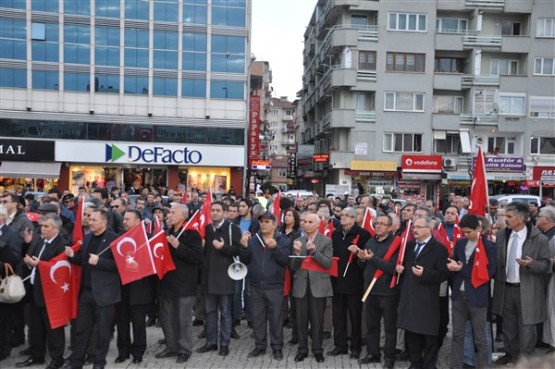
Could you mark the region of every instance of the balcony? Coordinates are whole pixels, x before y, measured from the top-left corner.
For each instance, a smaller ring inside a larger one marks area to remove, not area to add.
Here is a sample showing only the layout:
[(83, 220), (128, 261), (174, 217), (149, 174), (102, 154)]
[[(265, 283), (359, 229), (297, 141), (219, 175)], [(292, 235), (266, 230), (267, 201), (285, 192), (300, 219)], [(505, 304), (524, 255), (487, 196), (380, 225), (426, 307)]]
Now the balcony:
[(282, 117), (282, 121), (285, 122), (292, 122), (293, 120), (293, 116), (291, 115), (286, 115)]
[(460, 114), (456, 114), (432, 113), (432, 129), (437, 130), (447, 130), (458, 131), (460, 124)]
[(368, 25), (366, 26), (355, 26), (358, 30), (358, 40), (361, 41), (369, 41), (376, 42), (378, 41), (378, 37), (379, 27), (376, 25)]
[(443, 90), (460, 90), (462, 85), (462, 74), (452, 73), (454, 74), (446, 73), (434, 73), (434, 79), (433, 88)]
[(475, 31), (468, 31), (464, 34), (463, 41), (463, 47), (479, 47), (500, 48), (502, 45), (502, 36), (486, 35), (482, 35)]
[(376, 112), (374, 111), (366, 111), (356, 110), (355, 113), (355, 121), (358, 123), (375, 123), (376, 121)]
[(503, 36), (502, 39), (501, 52), (523, 53), (528, 53), (530, 46), (530, 36)]
[(333, 68), (331, 76), (331, 87), (351, 87), (356, 86), (357, 77), (357, 73), (356, 69), (348, 68)]
[(471, 114), (460, 114), (460, 125), (486, 126), (497, 126), (498, 122), (499, 122), (499, 118), (497, 114), (492, 114), (475, 113)]
[(464, 0), (437, 0), (437, 9), (440, 10), (464, 10), (466, 1)]
[(345, 128), (355, 128), (356, 116), (354, 109), (333, 109), (329, 115), (329, 121), (330, 128), (334, 129)]
[(450, 33), (444, 32), (446, 33), (437, 33), (435, 41), (435, 50), (463, 51), (463, 33)]
[(499, 10), (503, 10), (505, 5), (505, 0), (466, 0), (465, 2), (466, 8), (477, 8), (484, 9)]
[(500, 82), (500, 77), (497, 75), (462, 75), (462, 86), (499, 86)]
[(330, 155), (329, 160), (330, 166), (335, 169), (350, 169), (351, 161), (354, 160), (354, 152), (342, 151), (330, 151)]
[(281, 145), (284, 146), (295, 145), (295, 139), (293, 138), (283, 138), (281, 141)]
[[(355, 27), (351, 27), (343, 25), (334, 25), (328, 32), (326, 36), (322, 42), (318, 50), (318, 54), (320, 59), (324, 58), (328, 55), (333, 54), (336, 48), (342, 48), (348, 46), (355, 47), (358, 43), (359, 29)], [(324, 60), (320, 60), (321, 63)]]
[(330, 19), (331, 14), (331, 10), (336, 7), (345, 6), (358, 6), (361, 0), (326, 0), (322, 9), (320, 13), (320, 17), (317, 23), (317, 28), (320, 32), (324, 26)]

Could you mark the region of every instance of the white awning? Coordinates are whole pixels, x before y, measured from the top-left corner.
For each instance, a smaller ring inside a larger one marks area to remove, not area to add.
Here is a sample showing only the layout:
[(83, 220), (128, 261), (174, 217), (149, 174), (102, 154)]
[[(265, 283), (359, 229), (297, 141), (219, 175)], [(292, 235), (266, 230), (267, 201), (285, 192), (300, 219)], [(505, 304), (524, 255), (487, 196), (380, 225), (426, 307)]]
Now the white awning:
[(58, 178), (60, 175), (60, 169), (61, 163), (52, 163), (30, 162), (23, 162), (3, 161), (0, 167), (0, 176), (6, 177), (27, 178)]

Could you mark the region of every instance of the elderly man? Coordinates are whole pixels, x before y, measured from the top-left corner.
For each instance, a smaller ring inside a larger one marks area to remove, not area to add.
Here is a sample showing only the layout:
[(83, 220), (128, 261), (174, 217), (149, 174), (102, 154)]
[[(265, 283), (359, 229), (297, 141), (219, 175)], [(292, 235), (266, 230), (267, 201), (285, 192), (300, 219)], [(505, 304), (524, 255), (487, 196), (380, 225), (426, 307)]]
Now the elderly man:
[(439, 293), (441, 282), (448, 280), (447, 259), (447, 252), (446, 247), (432, 237), (433, 221), (429, 218), (419, 218), (414, 221), (413, 233), (415, 239), (407, 244), (403, 264), (397, 265), (396, 271), (402, 275), (401, 286), (401, 294), (399, 308), (398, 327), (405, 330), (405, 335), (411, 367), (426, 369), (434, 369), (437, 361), (437, 342), (440, 325), (439, 316), (440, 312)]
[(550, 264), (549, 244), (547, 238), (529, 222), (529, 208), (527, 204), (518, 202), (513, 202), (506, 206), (506, 217), (507, 229), (503, 232), (499, 232), (496, 241), (496, 245), (498, 252), (498, 264), (494, 287), (492, 312), (503, 317), (503, 331), (507, 344), (507, 353), (496, 361), (497, 364), (507, 364), (517, 361), (521, 355), (528, 357), (533, 355), (536, 342), (536, 324), (541, 323), (547, 318), (546, 312), (545, 291), (546, 274), (549, 270)]
[[(317, 362), (321, 363), (325, 361), (322, 348), (323, 338), (324, 311), (327, 297), (333, 296), (333, 291), (329, 274), (315, 271), (301, 269), (302, 258), (293, 258), (290, 263), (290, 267), (295, 273), (292, 295), (296, 300), (296, 312), (298, 332), (298, 349), (294, 362), (302, 362), (308, 355), (308, 327), (309, 321), (311, 327), (312, 351)], [(316, 263), (327, 269), (331, 267), (332, 263), (333, 250), (332, 241), (318, 232), (320, 218), (317, 214), (307, 213), (305, 217), (304, 227), (306, 235), (293, 242), (293, 252), (295, 256), (311, 256)]]
[(549, 242), (551, 262), (551, 274), (549, 280), (547, 298), (547, 308), (548, 314), (547, 319), (544, 323), (543, 328), (543, 341), (551, 347), (551, 351), (555, 350), (555, 207), (549, 206), (541, 209), (537, 220), (537, 228), (548, 238)]
[(267, 327), (269, 323), (270, 339), (270, 345), (272, 349), (274, 360), (283, 360), (283, 290), (285, 275), (285, 268), (289, 263), (289, 256), (291, 252), (290, 240), (281, 233), (276, 231), (276, 217), (271, 213), (267, 212), (259, 217), (260, 232), (252, 235), (248, 232), (241, 238), (241, 247), (240, 260), (247, 265), (251, 286), (251, 293), (253, 312), (253, 321), (255, 341), (255, 348), (249, 353), (248, 357), (253, 358), (261, 355), (265, 352), (267, 344)]
[(103, 369), (106, 364), (106, 356), (109, 348), (112, 330), (112, 323), (115, 304), (121, 301), (121, 282), (109, 244), (117, 238), (116, 234), (108, 230), (108, 213), (102, 209), (95, 209), (89, 217), (89, 228), (91, 233), (85, 236), (80, 252), (74, 253), (72, 248), (66, 246), (65, 253), (71, 262), (82, 266), (81, 284), (79, 298), (73, 351), (65, 368), (70, 369), (83, 367), (92, 329), (96, 323), (97, 335), (97, 340), (95, 360), (93, 369)]
[(197, 230), (187, 230), (177, 238), (188, 217), (188, 207), (184, 204), (173, 203), (167, 216), (168, 234), (168, 242), (170, 250), (176, 269), (165, 274), (160, 283), (160, 320), (166, 341), (167, 349), (155, 356), (159, 358), (172, 357), (177, 356), (177, 363), (185, 363), (189, 358), (193, 350), (192, 321), (194, 298), (196, 294), (198, 285), (198, 271), (203, 259), (202, 252), (202, 242)]
[(22, 362), (16, 363), (16, 367), (20, 368), (45, 363), (45, 342), (48, 343), (49, 352), (52, 360), (46, 369), (56, 369), (62, 367), (64, 360), (63, 356), (65, 345), (65, 337), (64, 326), (51, 330), (43, 294), (41, 278), (38, 265), (41, 260), (49, 260), (63, 252), (65, 247), (66, 241), (61, 235), (62, 221), (57, 214), (46, 214), (40, 218), (41, 237), (37, 237), (33, 240), (23, 261), (25, 263), (24, 276), (30, 275), (30, 319), (29, 323), (30, 339), (30, 357)]

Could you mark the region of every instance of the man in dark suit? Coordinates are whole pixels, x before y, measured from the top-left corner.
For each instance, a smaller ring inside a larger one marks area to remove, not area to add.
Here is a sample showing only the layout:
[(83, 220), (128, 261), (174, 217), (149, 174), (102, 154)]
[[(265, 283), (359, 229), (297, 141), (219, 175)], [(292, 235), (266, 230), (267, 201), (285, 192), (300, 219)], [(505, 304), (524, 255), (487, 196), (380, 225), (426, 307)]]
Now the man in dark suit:
[[(5, 278), (5, 265), (9, 264), (13, 268), (19, 264), (21, 260), (23, 241), (16, 231), (12, 230), (6, 223), (8, 216), (8, 210), (2, 205), (0, 205), (0, 277)], [(11, 347), (11, 339), (12, 322), (11, 318), (12, 314), (13, 304), (8, 304), (0, 303), (0, 361), (6, 358), (10, 355)]]
[(187, 230), (177, 238), (188, 217), (188, 207), (184, 204), (173, 203), (167, 217), (168, 233), (168, 246), (176, 269), (165, 274), (160, 283), (160, 320), (166, 341), (166, 350), (156, 354), (156, 358), (177, 357), (176, 363), (185, 363), (189, 358), (193, 349), (193, 325), (192, 320), (194, 301), (198, 286), (199, 267), (202, 262), (202, 241), (197, 231), (193, 230)]
[(405, 337), (411, 364), (410, 368), (434, 369), (437, 361), (437, 352), (436, 348), (439, 329), (439, 294), (440, 284), (448, 279), (447, 258), (448, 254), (445, 246), (432, 237), (433, 224), (431, 218), (417, 218), (414, 223), (413, 233), (415, 240), (407, 243), (404, 261), (402, 265), (397, 265), (396, 271), (402, 275), (401, 294), (399, 308), (398, 327), (405, 330)]
[[(308, 325), (310, 321), (312, 344), (312, 351), (318, 363), (324, 362), (323, 350), (322, 346), (323, 340), (324, 311), (327, 297), (333, 297), (333, 292), (330, 275), (324, 272), (310, 271), (301, 268), (303, 258), (292, 258), (290, 265), (291, 269), (295, 272), (294, 277), (292, 294), (296, 301), (296, 312), (298, 332), (298, 349), (294, 362), (302, 362), (308, 355)], [(293, 255), (298, 256), (312, 256), (315, 262), (325, 269), (329, 269), (332, 264), (333, 251), (332, 240), (318, 233), (318, 229), (320, 222), (319, 216), (315, 214), (307, 214), (304, 219), (304, 229), (307, 235), (293, 242)]]
[[(468, 213), (461, 220), (459, 225), (465, 237), (456, 243), (452, 259), (448, 259), (448, 270), (455, 273), (452, 276), (452, 318), (453, 324), (451, 368), (458, 369), (463, 368), (465, 331), (466, 321), (470, 320), (472, 324), (474, 344), (477, 350), (477, 364), (479, 368), (488, 368), (488, 351), (486, 334), (487, 314), (489, 302), (489, 284), (485, 283), (475, 288), (471, 281), (472, 272), (475, 267), (476, 248), (478, 241), (481, 236), (481, 228), (478, 217)], [(497, 264), (495, 246), (483, 237), (482, 243), (488, 259), (487, 267), (489, 278), (494, 276)]]
[(121, 282), (109, 244), (119, 236), (107, 229), (108, 225), (108, 213), (102, 209), (96, 209), (90, 214), (89, 221), (90, 234), (86, 235), (82, 247), (78, 253), (74, 253), (70, 247), (66, 247), (65, 252), (71, 262), (82, 266), (82, 274), (75, 333), (75, 347), (65, 368), (70, 369), (83, 367), (93, 326), (96, 322), (97, 336), (96, 355), (93, 369), (103, 369), (106, 364), (106, 357), (109, 347), (112, 329), (112, 321), (115, 304), (121, 301)]
[[(116, 363), (121, 363), (127, 360), (131, 354), (133, 357), (133, 363), (140, 363), (146, 349), (146, 314), (154, 298), (155, 280), (156, 276), (149, 276), (122, 286), (121, 291), (121, 302), (116, 304), (116, 310), (117, 340), (118, 356), (115, 360)], [(123, 216), (123, 225), (124, 231), (128, 231), (141, 223), (141, 214), (135, 210), (127, 210)], [(130, 329), (131, 324), (133, 328), (133, 343), (131, 342)]]
[[(23, 276), (29, 276), (30, 290), (30, 319), (29, 323), (30, 339), (30, 357), (22, 362), (16, 363), (16, 367), (20, 368), (45, 363), (45, 342), (47, 343), (52, 360), (46, 369), (56, 369), (62, 367), (64, 360), (63, 356), (65, 345), (65, 336), (64, 327), (51, 329), (44, 299), (40, 273), (38, 266), (40, 260), (49, 260), (63, 252), (66, 242), (61, 235), (62, 221), (57, 214), (46, 214), (40, 218), (41, 237), (37, 237), (33, 240), (23, 261), (27, 265), (23, 269)], [(48, 279), (49, 276), (42, 276)]]
[(234, 261), (234, 257), (239, 255), (240, 251), (241, 231), (240, 227), (224, 219), (227, 208), (224, 202), (216, 201), (211, 204), (212, 224), (206, 225), (205, 234), (204, 256), (202, 265), (201, 286), (204, 297), (206, 320), (205, 326), (206, 334), (206, 343), (196, 351), (202, 353), (216, 350), (218, 339), (218, 309), (221, 316), (220, 335), (220, 345), (219, 356), (228, 356), (232, 328), (231, 307), (231, 300), (235, 291), (234, 281), (227, 275), (227, 269)]

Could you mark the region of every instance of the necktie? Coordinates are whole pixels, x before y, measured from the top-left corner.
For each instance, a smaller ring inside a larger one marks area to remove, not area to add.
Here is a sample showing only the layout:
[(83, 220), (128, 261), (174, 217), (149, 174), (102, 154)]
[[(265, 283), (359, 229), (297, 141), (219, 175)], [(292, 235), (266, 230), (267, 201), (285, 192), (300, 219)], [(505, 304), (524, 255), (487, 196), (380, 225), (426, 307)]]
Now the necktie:
[(415, 249), (414, 254), (415, 258), (418, 257), (418, 256), (422, 249), (425, 244), (425, 243), (418, 241), (416, 241), (416, 245), (417, 245)]
[(507, 262), (507, 281), (517, 282), (516, 267), (516, 254), (518, 242), (518, 237), (516, 233), (512, 233), (511, 240)]
[[(36, 267), (33, 267), (31, 273), (30, 282), (33, 286), (34, 284), (34, 283), (36, 272)], [(49, 243), (47, 242), (49, 241), (45, 241), (38, 255), (38, 258), (39, 260), (43, 252)]]

